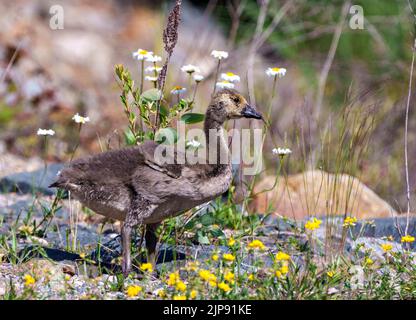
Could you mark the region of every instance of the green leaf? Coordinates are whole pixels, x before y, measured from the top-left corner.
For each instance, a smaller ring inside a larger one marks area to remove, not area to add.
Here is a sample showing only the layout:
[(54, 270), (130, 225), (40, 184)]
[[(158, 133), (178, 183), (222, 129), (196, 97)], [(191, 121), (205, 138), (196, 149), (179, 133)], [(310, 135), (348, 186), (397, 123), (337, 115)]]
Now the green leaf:
[(181, 121), (183, 121), (187, 124), (191, 124), (201, 122), (204, 120), (204, 114), (196, 113), (187, 113), (183, 115), (182, 114)]
[(135, 122), (136, 121), (136, 117), (135, 113), (131, 112), (129, 114), (129, 118), (130, 122)]
[(115, 66), (115, 72), (119, 79), (120, 79), (121, 81), (122, 77), (124, 70), (124, 66), (120, 64), (116, 65)]
[(142, 99), (148, 101), (157, 101), (161, 99), (161, 91), (158, 89), (154, 88), (143, 92), (141, 96)]
[(206, 245), (210, 244), (209, 238), (205, 235), (199, 232), (197, 234), (197, 239), (200, 244), (206, 244)]
[(132, 132), (130, 131), (132, 130), (127, 130), (124, 132), (125, 140), (126, 144), (129, 145), (135, 145), (137, 142), (136, 138)]
[(176, 129), (169, 127), (165, 128), (163, 128), (157, 131), (155, 136), (155, 140), (157, 143), (161, 143), (172, 144), (176, 143), (178, 139), (178, 135)]
[(205, 226), (209, 226), (215, 223), (215, 221), (214, 217), (210, 214), (206, 214), (202, 215), (200, 219), (200, 223)]
[(166, 107), (162, 105), (160, 105), (160, 110), (159, 108), (160, 115), (165, 117), (168, 116), (168, 111)]
[(220, 228), (212, 228), (210, 231), (212, 236), (216, 238), (220, 238), (225, 237), (224, 233), (223, 232)]

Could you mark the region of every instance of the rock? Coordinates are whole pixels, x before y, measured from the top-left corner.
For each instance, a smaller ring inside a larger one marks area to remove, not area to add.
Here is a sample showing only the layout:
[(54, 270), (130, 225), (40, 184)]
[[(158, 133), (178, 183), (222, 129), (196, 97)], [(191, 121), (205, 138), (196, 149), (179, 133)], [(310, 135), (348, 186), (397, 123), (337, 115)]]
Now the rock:
[(31, 246), (25, 246), (19, 253), (19, 257), (25, 257), (26, 259), (31, 258), (39, 258), (45, 255), (50, 259), (57, 262), (64, 262), (80, 260), (80, 256), (77, 254), (58, 249), (52, 248), (42, 248), (42, 253), (39, 252), (39, 247)]
[[(400, 242), (403, 234), (406, 227), (406, 217), (402, 217), (395, 218), (381, 218), (372, 220), (370, 224), (369, 221), (359, 221), (354, 228), (352, 232), (354, 236), (378, 238), (389, 237), (391, 236), (394, 241)], [(416, 217), (410, 217), (409, 222), (408, 234), (412, 235), (416, 235)], [(416, 243), (414, 242), (410, 244), (410, 248), (416, 248)]]
[(21, 266), (23, 273), (28, 274), (33, 274), (36, 279), (36, 285), (39, 286), (43, 284), (47, 284), (48, 289), (52, 292), (59, 294), (59, 292), (65, 290), (65, 275), (63, 271), (63, 265), (55, 263), (45, 259), (32, 259), (25, 263)]
[(0, 156), (0, 177), (2, 177), (20, 172), (39, 170), (43, 165), (43, 161), (39, 158), (35, 158), (25, 159), (9, 153), (6, 153), (5, 149), (6, 147), (0, 144), (0, 153), (2, 153)]
[[(381, 246), (383, 244), (392, 244), (392, 252), (403, 252), (403, 248), (402, 244), (395, 242), (385, 240), (378, 238), (360, 237), (355, 240), (351, 241), (351, 249), (354, 250), (359, 246), (359, 252), (364, 256), (365, 251), (372, 251), (370, 256), (373, 260), (377, 260), (381, 261), (384, 260), (384, 252)], [(414, 252), (409, 253), (414, 257), (416, 253)]]
[(4, 193), (5, 192), (32, 193), (40, 192), (46, 195), (53, 195), (57, 189), (48, 188), (49, 185), (55, 181), (58, 173), (63, 167), (63, 164), (54, 163), (56, 164), (49, 164), (46, 168), (39, 169), (35, 171), (29, 172), (24, 172), (13, 174), (3, 177), (0, 181), (0, 191)]
[(268, 210), (268, 206), (272, 206), (274, 214), (279, 215), (298, 220), (306, 219), (309, 216), (342, 215), (347, 213), (360, 219), (373, 218), (385, 218), (395, 216), (397, 213), (393, 208), (370, 189), (356, 178), (346, 174), (338, 175), (331, 174), (318, 170), (288, 176), (286, 182), (284, 177), (278, 177), (278, 182), (273, 190), (263, 192), (261, 191), (271, 189), (275, 182), (276, 176), (267, 176), (256, 185), (254, 189), (254, 194), (258, 193), (254, 198), (251, 205), (252, 210), (259, 213), (264, 213)]
[[(100, 261), (103, 266), (113, 269), (118, 269), (115, 263), (121, 255), (122, 251), (121, 240), (121, 236), (118, 235), (110, 240), (103, 243), (99, 251), (98, 252), (98, 248), (91, 252), (88, 258), (96, 262)], [(159, 251), (156, 264), (160, 264), (170, 262), (174, 260), (182, 260), (186, 258), (186, 254), (180, 246), (174, 247), (163, 244), (161, 244), (158, 249)], [(132, 242), (135, 247), (138, 248), (140, 241), (140, 236), (134, 234)], [(138, 260), (145, 262), (147, 257), (141, 256)], [(143, 241), (142, 247), (145, 247), (145, 241)]]

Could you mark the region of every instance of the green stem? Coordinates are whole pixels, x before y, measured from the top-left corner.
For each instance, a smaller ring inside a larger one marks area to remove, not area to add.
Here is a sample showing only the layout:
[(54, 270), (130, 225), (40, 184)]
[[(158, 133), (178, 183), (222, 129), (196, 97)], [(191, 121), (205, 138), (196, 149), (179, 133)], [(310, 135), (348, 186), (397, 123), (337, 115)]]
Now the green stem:
[(218, 80), (219, 71), (220, 69), (221, 59), (219, 59), (218, 62), (217, 66), (216, 71), (214, 82), (214, 86), (212, 96), (214, 96), (216, 89), (216, 84)]
[[(154, 68), (154, 75), (157, 79), (158, 75), (157, 70), (156, 71), (157, 66), (155, 61), (153, 64)], [(157, 81), (152, 82), (154, 83), (154, 88), (157, 89)]]
[(145, 59), (141, 60), (141, 76), (140, 91), (140, 95), (141, 95), (143, 91), (144, 81), (144, 60)]
[(82, 123), (79, 123), (78, 132), (78, 141), (73, 150), (70, 160), (70, 162), (72, 161), (77, 150), (79, 146), (80, 142), (80, 136), (82, 127)]
[(195, 100), (198, 86), (198, 84), (200, 83), (196, 82), (192, 98), (191, 104), (193, 105), (193, 104)]
[(189, 90), (191, 90), (192, 84), (192, 73), (188, 73), (189, 75), (188, 82), (188, 86)]

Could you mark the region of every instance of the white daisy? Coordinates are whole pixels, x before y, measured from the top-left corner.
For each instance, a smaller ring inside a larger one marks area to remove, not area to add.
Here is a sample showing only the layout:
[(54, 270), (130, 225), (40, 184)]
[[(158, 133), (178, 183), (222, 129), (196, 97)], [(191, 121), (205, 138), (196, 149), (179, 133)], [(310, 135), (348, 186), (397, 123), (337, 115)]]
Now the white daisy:
[(203, 79), (204, 81), (204, 76), (199, 74), (197, 74), (193, 76), (194, 80), (198, 83), (202, 81)]
[(158, 77), (154, 76), (146, 76), (145, 79), (147, 81), (156, 82), (158, 81)]
[(152, 73), (156, 72), (159, 73), (162, 69), (162, 67), (156, 66), (150, 66), (146, 68), (145, 67), (145, 72), (148, 73)]
[(89, 117), (85, 117), (81, 116), (77, 113), (72, 117), (72, 120), (74, 120), (74, 122), (80, 124), (84, 124), (90, 121), (90, 118)]
[(186, 142), (186, 146), (189, 147), (197, 149), (198, 148), (201, 146), (201, 143), (198, 141), (194, 139), (191, 140)]
[(171, 94), (177, 95), (182, 93), (186, 92), (187, 89), (183, 87), (179, 86), (176, 86), (171, 90)]
[(219, 59), (219, 60), (228, 58), (228, 52), (224, 51), (220, 51), (214, 50), (211, 53), (211, 54), (214, 58)]
[(221, 80), (225, 80), (231, 82), (240, 82), (240, 77), (232, 72), (228, 72), (226, 73), (222, 73), (221, 76)]
[(146, 60), (144, 61), (149, 62), (150, 62), (154, 63), (159, 62), (163, 59), (162, 58), (161, 56), (154, 55), (152, 54), (150, 55), (145, 58)]
[(133, 58), (136, 58), (138, 60), (143, 60), (153, 56), (153, 52), (152, 52), (142, 49), (139, 48), (138, 50), (132, 53)]
[(37, 135), (47, 136), (48, 135), (53, 136), (55, 133), (55, 131), (51, 129), (43, 129), (39, 128), (37, 132)]
[(266, 71), (266, 73), (269, 77), (273, 77), (278, 76), (279, 78), (283, 78), (281, 77), (285, 76), (287, 70), (285, 68), (281, 68), (276, 67), (272, 68), (268, 68)]
[(276, 154), (280, 156), (285, 156), (290, 154), (293, 152), (288, 148), (283, 148), (277, 147), (279, 148), (274, 148), (272, 151), (273, 154)]
[(224, 80), (225, 81), (221, 81), (216, 83), (216, 87), (220, 88), (221, 89), (232, 89), (234, 88), (234, 84), (228, 81)]
[(191, 74), (195, 72), (200, 72), (200, 71), (199, 67), (189, 64), (181, 67), (181, 71)]

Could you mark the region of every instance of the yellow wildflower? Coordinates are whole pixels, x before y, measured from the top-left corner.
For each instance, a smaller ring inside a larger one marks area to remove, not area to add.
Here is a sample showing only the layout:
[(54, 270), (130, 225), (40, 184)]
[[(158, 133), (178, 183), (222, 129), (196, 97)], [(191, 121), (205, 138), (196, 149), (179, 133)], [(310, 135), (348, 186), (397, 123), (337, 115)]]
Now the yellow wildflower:
[(275, 260), (278, 261), (289, 261), (291, 258), (289, 254), (288, 256), (288, 254), (281, 251), (279, 251), (276, 255)]
[(232, 236), (228, 241), (228, 246), (233, 246), (235, 244), (235, 240)]
[(254, 275), (252, 274), (251, 274), (248, 276), (248, 280), (251, 281), (255, 280), (254, 279)]
[(202, 279), (208, 282), (210, 281), (214, 281), (214, 283), (217, 279), (217, 277), (208, 270), (206, 270), (202, 269), (201, 271), (200, 269), (199, 275)]
[(381, 244), (382, 249), (386, 252), (388, 252), (392, 250), (393, 249), (393, 245), (389, 243), (383, 243), (385, 244)]
[(187, 300), (186, 296), (182, 295), (175, 295), (173, 298), (173, 300)]
[(289, 269), (287, 265), (283, 265), (280, 270), (283, 275), (287, 274), (289, 271)]
[(176, 290), (184, 292), (184, 290), (185, 292), (187, 287), (186, 285), (183, 281), (179, 280), (176, 284)]
[(199, 262), (197, 261), (191, 261), (187, 263), (186, 269), (189, 271), (194, 271), (194, 272), (198, 271), (199, 267)]
[(157, 295), (161, 298), (164, 298), (166, 295), (166, 293), (164, 289), (161, 289), (157, 291)]
[(235, 257), (231, 254), (227, 253), (223, 255), (223, 259), (227, 261), (230, 261), (231, 262), (235, 260)]
[(26, 274), (23, 279), (25, 280), (24, 285), (27, 287), (31, 286), (37, 281), (30, 275)]
[(151, 272), (153, 271), (153, 267), (151, 263), (144, 263), (142, 264), (141, 264), (140, 268), (142, 271), (146, 271)]
[(365, 261), (365, 264), (368, 265), (372, 265), (374, 262), (371, 258), (367, 258)]
[(195, 299), (197, 296), (197, 291), (196, 290), (192, 290), (190, 293), (190, 297), (191, 299)]
[(332, 278), (333, 276), (334, 278), (335, 272), (331, 270), (330, 271), (326, 271), (328, 272), (326, 273), (328, 277)]
[(281, 278), (286, 275), (289, 271), (289, 269), (287, 265), (288, 264), (284, 264), (281, 268), (275, 271), (275, 273), (276, 277)]
[(415, 241), (415, 238), (414, 237), (409, 235), (406, 235), (402, 237), (401, 240), (402, 243), (411, 243)]
[(127, 288), (127, 293), (128, 297), (134, 297), (138, 295), (142, 290), (142, 288), (140, 286), (136, 285), (132, 285)]
[(234, 273), (230, 272), (227, 272), (224, 277), (225, 280), (231, 283), (234, 283), (235, 276)]
[(85, 259), (86, 257), (86, 253), (83, 252), (79, 254), (79, 255), (81, 259)]
[(314, 217), (315, 218), (313, 218), (306, 222), (305, 227), (305, 228), (309, 230), (314, 231), (314, 230), (319, 228), (321, 223), (322, 223), (322, 220), (320, 220)]
[(257, 249), (264, 250), (266, 248), (262, 241), (256, 239), (254, 240), (248, 244), (248, 247), (251, 249)]
[(219, 257), (217, 254), (213, 254), (215, 255), (211, 255), (213, 256), (211, 257), (213, 261), (218, 261)]
[(217, 282), (213, 280), (211, 281), (209, 281), (209, 285), (212, 287), (216, 287), (217, 286)]
[(229, 285), (223, 282), (222, 282), (218, 284), (218, 288), (224, 291), (225, 292), (229, 292), (231, 289)]
[(34, 230), (33, 226), (23, 225), (22, 225), (17, 229), (21, 232), (27, 234), (32, 234)]
[(357, 221), (357, 218), (355, 217), (346, 217), (344, 220), (343, 226), (346, 227), (356, 226), (355, 225)]
[(179, 274), (176, 272), (174, 273), (169, 274), (169, 279), (168, 277), (167, 283), (169, 286), (173, 286), (176, 285), (177, 282), (180, 281)]

